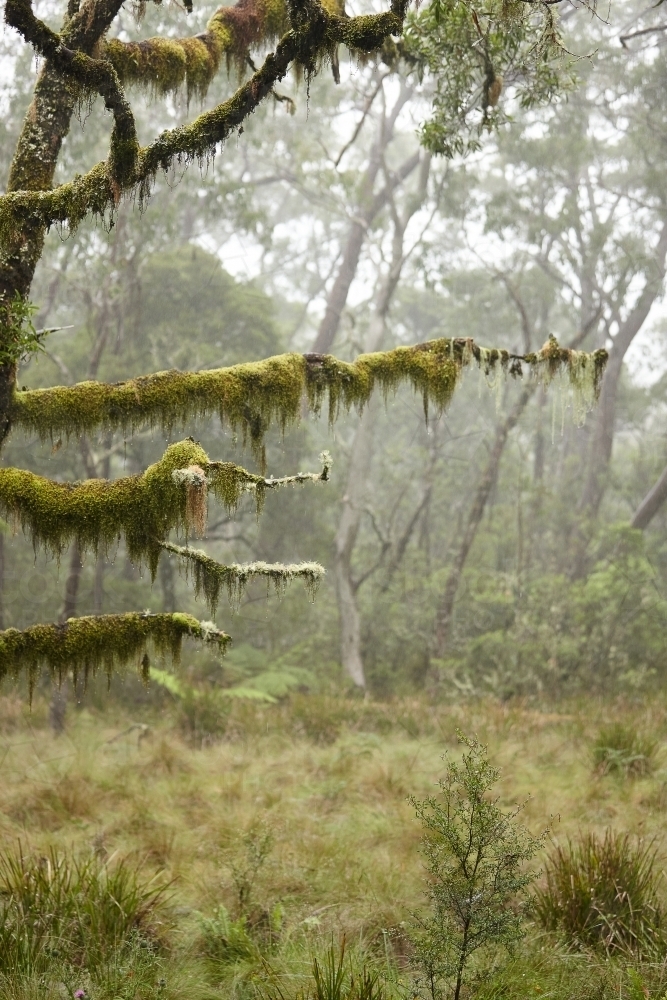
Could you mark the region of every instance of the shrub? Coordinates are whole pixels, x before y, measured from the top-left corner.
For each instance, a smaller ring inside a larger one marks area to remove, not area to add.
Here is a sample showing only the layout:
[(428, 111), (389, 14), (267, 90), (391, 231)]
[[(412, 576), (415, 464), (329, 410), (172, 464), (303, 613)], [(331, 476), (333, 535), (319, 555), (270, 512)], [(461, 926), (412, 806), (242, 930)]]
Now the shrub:
[(422, 850), (428, 875), (427, 892), (432, 907), (429, 916), (419, 919), (415, 945), (421, 976), (417, 990), (434, 1000), (451, 995), (458, 1000), (469, 974), (470, 960), (476, 955), (479, 967), (485, 951), (493, 959), (501, 946), (509, 950), (523, 935), (523, 909), (527, 899), (527, 888), (537, 876), (525, 867), (542, 845), (542, 838), (535, 838), (515, 820), (520, 809), (504, 812), (489, 794), (499, 777), (499, 770), (489, 763), (486, 746), (459, 733), (459, 739), (466, 747), (460, 766), (444, 756), (447, 764), (445, 776), (439, 783), (441, 796), (419, 801), (411, 799), (424, 828)]
[(556, 846), (545, 866), (545, 884), (536, 892), (536, 913), (544, 929), (562, 932), (571, 947), (601, 949), (608, 955), (621, 953), (639, 957), (653, 954), (665, 943), (663, 911), (657, 893), (657, 853), (652, 843), (633, 842), (629, 836), (608, 830), (602, 839), (591, 833), (582, 836), (575, 843), (569, 839), (566, 846)]
[(642, 735), (632, 728), (621, 723), (615, 723), (601, 729), (593, 746), (593, 760), (595, 768), (600, 774), (619, 773), (631, 777), (641, 776), (650, 773), (653, 769), (658, 748), (658, 741), (646, 735)]
[(155, 942), (153, 918), (167, 888), (153, 881), (142, 881), (137, 871), (122, 861), (114, 865), (106, 864), (95, 858), (78, 859), (53, 851), (46, 857), (26, 857), (21, 853), (0, 855), (0, 973), (28, 974), (47, 969), (54, 961), (76, 967), (91, 969), (141, 939), (142, 944), (152, 948)]

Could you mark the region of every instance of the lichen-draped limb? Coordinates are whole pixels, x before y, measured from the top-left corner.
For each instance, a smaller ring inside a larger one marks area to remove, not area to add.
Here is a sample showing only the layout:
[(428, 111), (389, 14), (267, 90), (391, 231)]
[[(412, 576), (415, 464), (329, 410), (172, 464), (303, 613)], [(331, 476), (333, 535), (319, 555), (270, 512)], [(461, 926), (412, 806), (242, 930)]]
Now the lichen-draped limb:
[(229, 602), (233, 610), (237, 610), (247, 585), (251, 580), (261, 578), (267, 580), (267, 586), (272, 584), (276, 593), (282, 597), (289, 582), (298, 578), (303, 580), (312, 600), (326, 571), (320, 564), (312, 562), (292, 564), (268, 563), (261, 561), (243, 564), (224, 565), (214, 560), (199, 550), (163, 542), (161, 548), (185, 560), (186, 572), (192, 572), (196, 596), (203, 594), (211, 615), (215, 616), (221, 590), (226, 589)]
[(167, 371), (114, 384), (86, 382), (70, 386), (14, 392), (11, 408), (11, 424), (36, 433), (43, 439), (92, 432), (100, 428), (119, 429), (127, 433), (145, 425), (170, 430), (195, 418), (218, 414), (221, 420), (250, 441), (256, 455), (262, 457), (262, 443), (268, 427), (275, 422), (283, 429), (299, 420), (304, 393), (316, 413), (328, 396), (329, 419), (335, 420), (341, 409), (362, 408), (377, 387), (388, 393), (406, 382), (421, 394), (425, 405), (441, 411), (449, 404), (463, 370), (474, 362), (487, 374), (508, 372), (517, 377), (525, 366), (544, 382), (562, 372), (590, 407), (596, 398), (607, 357), (605, 350), (588, 354), (561, 348), (552, 337), (539, 352), (520, 357), (501, 350), (481, 348), (470, 339), (453, 338), (360, 356), (350, 364), (331, 356), (286, 354), (262, 361), (201, 372)]
[(259, 513), (267, 489), (288, 484), (328, 478), (328, 466), (321, 473), (304, 473), (278, 480), (257, 476), (232, 463), (211, 462), (202, 448), (191, 439), (169, 446), (161, 459), (140, 475), (112, 480), (92, 479), (76, 484), (59, 483), (22, 469), (0, 467), (0, 511), (32, 537), (34, 544), (58, 556), (73, 540), (77, 542), (81, 552), (108, 547), (124, 534), (130, 559), (147, 563), (154, 579), (160, 555), (160, 542), (165, 541), (171, 529), (187, 533), (200, 525), (196, 505), (189, 493), (194, 491), (205, 506), (209, 490), (229, 510), (234, 510), (243, 492), (253, 492)]
[(27, 671), (31, 688), (40, 669), (45, 668), (61, 679), (70, 672), (75, 676), (81, 672), (87, 675), (103, 668), (109, 676), (113, 669), (122, 668), (134, 660), (147, 678), (149, 665), (147, 649), (152, 648), (178, 662), (183, 638), (188, 637), (212, 644), (223, 652), (231, 638), (211, 623), (201, 622), (189, 615), (180, 613), (156, 614), (145, 612), (74, 618), (63, 624), (39, 624), (22, 631), (15, 629), (0, 630), (0, 681), (8, 675), (15, 676), (23, 669)]
[(114, 126), (111, 138), (109, 164), (112, 183), (121, 186), (131, 179), (135, 171), (139, 147), (133, 113), (121, 87), (116, 71), (107, 60), (92, 58), (83, 52), (68, 48), (60, 36), (34, 15), (31, 0), (6, 0), (5, 19), (8, 24), (17, 29), (34, 48), (36, 53), (49, 60), (55, 69), (78, 86), (82, 94), (89, 92), (98, 93), (103, 97), (105, 106), (114, 115)]
[(140, 149), (133, 170), (124, 177), (119, 185), (105, 162), (99, 163), (87, 173), (50, 191), (13, 191), (0, 198), (0, 243), (10, 243), (17, 239), (26, 226), (47, 229), (60, 222), (74, 228), (88, 215), (102, 216), (115, 205), (123, 192), (139, 191), (140, 198), (145, 198), (158, 171), (168, 169), (175, 160), (205, 159), (241, 125), (286, 74), (292, 62), (297, 62), (309, 72), (316, 70), (318, 61), (341, 44), (366, 53), (377, 49), (389, 34), (400, 33), (408, 0), (392, 0), (390, 10), (379, 14), (348, 18), (330, 14), (315, 0), (301, 0), (290, 5), (290, 14), (294, 27), (281, 38), (274, 51), (266, 57), (262, 66), (226, 101), (201, 115), (189, 124), (164, 132), (149, 145)]

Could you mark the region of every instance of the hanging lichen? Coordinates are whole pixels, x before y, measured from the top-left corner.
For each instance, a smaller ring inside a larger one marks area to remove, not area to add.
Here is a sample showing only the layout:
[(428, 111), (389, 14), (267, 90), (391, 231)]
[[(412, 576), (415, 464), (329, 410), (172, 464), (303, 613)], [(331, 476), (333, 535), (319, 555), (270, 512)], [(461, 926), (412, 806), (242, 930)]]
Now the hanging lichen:
[(183, 638), (187, 637), (214, 644), (222, 653), (231, 638), (211, 623), (201, 622), (186, 613), (152, 614), (146, 612), (74, 618), (62, 624), (35, 625), (23, 631), (8, 629), (0, 632), (0, 680), (9, 675), (17, 676), (22, 669), (27, 670), (31, 692), (40, 669), (47, 669), (61, 681), (70, 672), (75, 679), (80, 672), (87, 676), (103, 668), (108, 674), (133, 662), (145, 674), (149, 666), (148, 647), (178, 662)]
[(319, 563), (307, 562), (295, 564), (268, 563), (260, 561), (250, 563), (223, 565), (210, 558), (202, 551), (183, 547), (165, 542), (160, 545), (164, 550), (172, 553), (185, 560), (186, 572), (192, 572), (196, 596), (203, 594), (211, 614), (215, 616), (221, 590), (226, 589), (229, 602), (232, 610), (237, 610), (248, 583), (253, 579), (264, 578), (278, 596), (283, 596), (289, 583), (296, 578), (303, 580), (312, 601), (325, 573), (324, 569)]
[(202, 509), (202, 490), (196, 504), (191, 500), (188, 514), (189, 478), (204, 476), (206, 486), (228, 511), (235, 509), (243, 492), (254, 492), (257, 511), (261, 510), (266, 490), (294, 483), (323, 480), (328, 477), (328, 465), (319, 473), (304, 473), (279, 479), (265, 479), (231, 463), (210, 462), (202, 447), (190, 439), (169, 447), (161, 459), (140, 475), (112, 480), (93, 479), (73, 484), (60, 483), (17, 468), (0, 468), (0, 511), (32, 537), (35, 546), (43, 546), (48, 552), (58, 555), (75, 539), (81, 551), (105, 549), (124, 534), (130, 559), (139, 563), (146, 561), (154, 579), (160, 554), (160, 544), (173, 529), (188, 534), (188, 528), (205, 528), (205, 513)]
[(299, 419), (304, 394), (317, 413), (328, 396), (329, 420), (334, 421), (342, 409), (363, 408), (377, 387), (386, 395), (406, 383), (421, 395), (426, 412), (430, 406), (441, 412), (451, 400), (463, 369), (476, 362), (487, 377), (495, 379), (506, 373), (521, 375), (523, 363), (544, 383), (562, 371), (588, 410), (597, 396), (607, 357), (606, 350), (588, 354), (561, 348), (552, 337), (540, 352), (519, 356), (503, 350), (481, 348), (468, 338), (436, 340), (415, 346), (362, 355), (350, 364), (328, 355), (286, 354), (258, 362), (201, 372), (167, 371), (114, 384), (86, 382), (73, 386), (15, 392), (11, 414), (12, 423), (38, 433), (43, 439), (91, 432), (102, 427), (130, 432), (145, 424), (169, 431), (195, 418), (218, 414), (220, 419), (251, 442), (254, 452), (262, 461), (264, 436), (274, 421), (282, 430)]

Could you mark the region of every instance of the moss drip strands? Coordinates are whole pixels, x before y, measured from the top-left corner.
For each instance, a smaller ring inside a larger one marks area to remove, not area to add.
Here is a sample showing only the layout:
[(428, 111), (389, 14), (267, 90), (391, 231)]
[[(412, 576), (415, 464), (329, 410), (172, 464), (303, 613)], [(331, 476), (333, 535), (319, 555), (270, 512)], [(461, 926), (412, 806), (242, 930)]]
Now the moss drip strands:
[(254, 492), (258, 514), (263, 506), (266, 490), (287, 485), (328, 479), (330, 460), (320, 473), (303, 473), (278, 479), (265, 479), (231, 463), (210, 462), (203, 449), (190, 439), (169, 447), (161, 459), (141, 475), (110, 481), (98, 479), (75, 484), (59, 483), (20, 469), (0, 467), (0, 511), (19, 523), (24, 531), (32, 536), (34, 544), (58, 556), (73, 540), (77, 541), (81, 551), (104, 549), (125, 534), (129, 558), (137, 562), (147, 562), (154, 580), (161, 550), (160, 545), (172, 529), (183, 531), (206, 529), (206, 498), (208, 490), (230, 511), (235, 509), (243, 492)]
[(165, 654), (178, 663), (183, 637), (189, 637), (215, 645), (222, 653), (231, 638), (209, 622), (202, 623), (190, 615), (178, 613), (166, 614), (152, 614), (145, 612), (69, 619), (65, 624), (35, 625), (23, 631), (12, 629), (0, 631), (0, 680), (8, 675), (17, 675), (22, 668), (28, 671), (31, 691), (40, 668), (45, 668), (61, 680), (70, 671), (76, 680), (78, 672), (88, 676), (102, 668), (110, 675), (113, 669), (123, 667), (134, 661), (138, 663), (142, 653), (141, 668), (145, 676), (149, 668), (147, 649), (152, 647), (158, 654)]
[(296, 578), (302, 579), (312, 601), (315, 597), (325, 571), (319, 563), (307, 562), (295, 564), (268, 563), (260, 561), (244, 564), (223, 565), (210, 558), (202, 551), (162, 542), (161, 548), (185, 560), (186, 572), (192, 572), (194, 578), (195, 596), (203, 594), (212, 615), (216, 613), (221, 589), (226, 588), (229, 603), (233, 610), (237, 610), (248, 583), (253, 579), (264, 578), (267, 582), (267, 597), (269, 585), (273, 585), (274, 591), (279, 597), (283, 596), (289, 583)]
[(360, 356), (350, 364), (329, 355), (284, 354), (258, 362), (199, 372), (167, 371), (114, 384), (88, 381), (76, 385), (15, 392), (11, 409), (11, 423), (37, 433), (43, 439), (91, 432), (101, 428), (130, 432), (141, 426), (161, 427), (168, 432), (190, 420), (215, 414), (235, 431), (240, 431), (244, 442), (249, 441), (256, 456), (262, 461), (264, 435), (274, 422), (283, 430), (298, 421), (304, 394), (312, 410), (318, 414), (327, 396), (329, 420), (334, 422), (342, 410), (362, 409), (377, 387), (387, 396), (405, 382), (421, 394), (426, 412), (431, 406), (440, 412), (449, 405), (463, 370), (475, 362), (493, 386), (506, 374), (521, 378), (524, 364), (545, 385), (562, 373), (574, 397), (576, 419), (590, 409), (597, 397), (608, 354), (603, 349), (590, 354), (561, 348), (552, 336), (538, 353), (516, 356), (505, 350), (481, 348), (468, 338), (445, 339)]

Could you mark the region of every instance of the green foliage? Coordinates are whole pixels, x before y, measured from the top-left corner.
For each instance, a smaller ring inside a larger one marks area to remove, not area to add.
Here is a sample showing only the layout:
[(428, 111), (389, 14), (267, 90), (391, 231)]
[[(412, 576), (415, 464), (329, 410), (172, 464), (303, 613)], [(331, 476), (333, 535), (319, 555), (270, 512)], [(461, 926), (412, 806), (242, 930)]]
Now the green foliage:
[(592, 752), (594, 768), (602, 775), (618, 773), (628, 777), (635, 777), (647, 775), (654, 769), (659, 742), (649, 735), (640, 733), (634, 727), (618, 722), (601, 728), (594, 742)]
[(12, 301), (7, 303), (0, 295), (0, 364), (14, 365), (21, 361), (26, 361), (33, 355), (44, 351), (43, 341), (49, 330), (37, 332), (31, 319), (38, 310), (37, 306), (24, 297), (17, 291)]
[(419, 993), (434, 1000), (450, 996), (458, 1000), (465, 985), (471, 978), (471, 960), (475, 958), (478, 972), (484, 968), (483, 962), (495, 959), (499, 948), (511, 949), (524, 935), (523, 920), (528, 888), (537, 876), (535, 872), (524, 867), (542, 846), (543, 838), (536, 838), (515, 821), (520, 808), (506, 813), (489, 794), (498, 780), (500, 771), (489, 763), (486, 746), (459, 733), (459, 741), (466, 747), (460, 765), (445, 756), (446, 774), (439, 782), (440, 796), (420, 801), (410, 798), (424, 827), (422, 849), (427, 876), (427, 894), (431, 904), (431, 914), (419, 916), (415, 945), (420, 976)]
[(246, 916), (242, 915), (233, 920), (225, 906), (220, 904), (210, 917), (200, 916), (201, 944), (202, 954), (211, 961), (224, 964), (259, 959), (260, 952), (248, 929)]
[(147, 880), (125, 861), (104, 863), (93, 856), (81, 858), (52, 850), (44, 857), (6, 853), (0, 855), (0, 973), (18, 976), (47, 971), (53, 963), (93, 971), (115, 954), (128, 951), (140, 936), (153, 947), (158, 943), (156, 917), (164, 900), (166, 887), (154, 879)]
[(517, 0), (493, 0), (483, 3), (473, 0), (432, 0), (423, 9), (408, 16), (403, 43), (408, 59), (414, 60), (420, 73), (432, 76), (435, 82), (432, 117), (421, 127), (421, 141), (430, 151), (447, 156), (464, 155), (479, 148), (483, 130), (496, 128), (508, 120), (500, 95), (510, 91), (524, 108), (549, 102), (572, 82), (558, 29), (556, 8), (543, 4), (527, 4)]
[(545, 884), (536, 892), (536, 914), (544, 929), (561, 932), (570, 947), (599, 949), (608, 955), (623, 954), (637, 958), (663, 954), (665, 942), (665, 915), (659, 899), (658, 886), (660, 874), (656, 849), (651, 842), (634, 841), (629, 835), (607, 830), (603, 839), (592, 833), (584, 834), (576, 841), (568, 840), (566, 846), (556, 845), (545, 866)]

